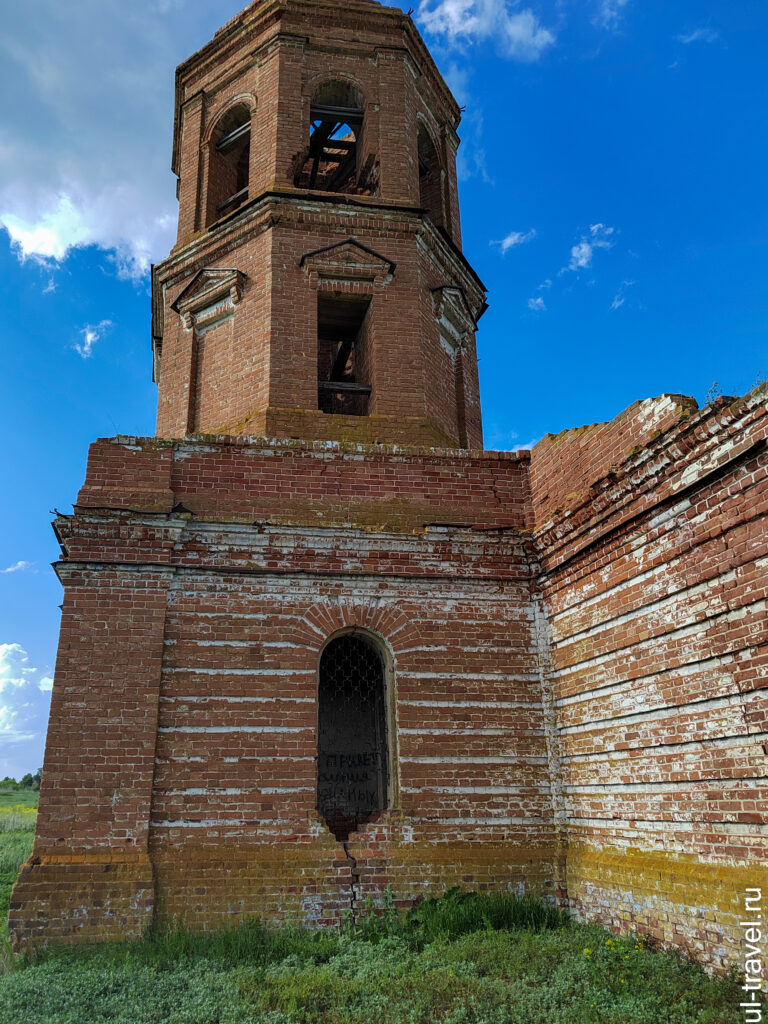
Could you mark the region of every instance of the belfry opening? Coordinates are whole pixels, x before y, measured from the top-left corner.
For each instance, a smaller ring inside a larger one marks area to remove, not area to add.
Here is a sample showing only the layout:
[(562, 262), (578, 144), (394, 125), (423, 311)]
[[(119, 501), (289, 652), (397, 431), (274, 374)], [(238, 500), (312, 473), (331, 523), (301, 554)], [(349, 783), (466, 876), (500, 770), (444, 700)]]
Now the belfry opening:
[(337, 840), (346, 842), (350, 834), (378, 816), (387, 806), (388, 784), (388, 754), (385, 689), (385, 665), (378, 648), (367, 638), (359, 634), (348, 634), (331, 641), (324, 650), (320, 661), (318, 709), (318, 810)]

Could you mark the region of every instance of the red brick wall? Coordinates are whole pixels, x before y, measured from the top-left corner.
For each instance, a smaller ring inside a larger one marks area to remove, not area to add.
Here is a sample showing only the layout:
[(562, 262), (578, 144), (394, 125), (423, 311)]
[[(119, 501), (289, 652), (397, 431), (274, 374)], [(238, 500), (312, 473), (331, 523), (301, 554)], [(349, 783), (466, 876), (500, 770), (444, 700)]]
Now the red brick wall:
[[(154, 274), (159, 380), (158, 439), (108, 439), (94, 444), (74, 516), (58, 519), (65, 599), (35, 851), (13, 892), (10, 921), (14, 943), (137, 936), (156, 918), (206, 928), (250, 915), (331, 924), (391, 886), (400, 905), (450, 886), (531, 888), (569, 901), (580, 914), (688, 948), (713, 967), (737, 960), (739, 905), (744, 889), (766, 884), (766, 488), (768, 420), (763, 392), (698, 413), (692, 400), (673, 395), (634, 404), (614, 421), (546, 437), (529, 455), (455, 451), (483, 445), (473, 332), (456, 353), (439, 331), (434, 294), (448, 285), (477, 317), (485, 290), (461, 256), (455, 164), (458, 111), (409, 18), (366, 1), (290, 0), (277, 6), (253, 4), (180, 69), (174, 165), (180, 176), (179, 245)], [(388, 811), (340, 847), (316, 813), (317, 669), (325, 641), (348, 629), (366, 630), (386, 654), (395, 787)], [(307, 141), (309, 102), (317, 84), (332, 75), (354, 81), (367, 100), (363, 148), (376, 148), (380, 162), (380, 195), (334, 199), (294, 189), (291, 165)], [(373, 391), (370, 417), (326, 416), (317, 410), (317, 289), (372, 297), (368, 356)], [(250, 200), (238, 213), (205, 229), (211, 127), (234, 101), (253, 107)], [(419, 211), (418, 119), (428, 120), (446, 169), (447, 240)], [(227, 285), (198, 324), (182, 301), (201, 270)], [(301, 259), (353, 237), (377, 254), (353, 247), (334, 264)]]
[(9, 924), (12, 941), (23, 934), (25, 941), (139, 937), (152, 920), (154, 892), (148, 846), (163, 649), (163, 626), (169, 577), (161, 568), (144, 566), (136, 572), (61, 565), (58, 573), (65, 587), (61, 631), (45, 756), (46, 779), (41, 789), (34, 858), (24, 867), (13, 893)]
[[(288, 576), (228, 578), (193, 570), (181, 573), (169, 602), (152, 832), (153, 861), (158, 867), (160, 913), (167, 918), (192, 913), (207, 927), (230, 919), (235, 906), (238, 914), (269, 913), (276, 919), (339, 920), (339, 883), (322, 884), (341, 851), (316, 813), (317, 673), (322, 645), (341, 627), (365, 628), (380, 637), (391, 653), (394, 669), (393, 713), (399, 797), (383, 822), (369, 826), (348, 844), (358, 872), (372, 877), (363, 891), (346, 893), (361, 909), (367, 894), (379, 900), (390, 883), (398, 900), (413, 901), (429, 879), (439, 889), (469, 878), (477, 886), (527, 883), (544, 891), (553, 886), (556, 855), (541, 704), (535, 677), (530, 671), (530, 623), (526, 615), (526, 567), (517, 569), (523, 579), (497, 584), (493, 595), (469, 581), (446, 578), (415, 584), (401, 578), (326, 579), (329, 552), (314, 556), (324, 575), (291, 576), (289, 566), (294, 549), (298, 565), (307, 563), (307, 548), (324, 542), (307, 531), (291, 538), (281, 531), (270, 539), (279, 544)], [(244, 875), (230, 875), (229, 890), (208, 889), (206, 879), (213, 862), (221, 866), (236, 845)], [(265, 847), (284, 851), (266, 874), (260, 865)], [(244, 883), (255, 871), (262, 874), (256, 891)], [(468, 556), (454, 540), (451, 562)], [(336, 563), (352, 567), (348, 552), (337, 552)], [(289, 879), (295, 863), (301, 864), (299, 878)], [(398, 557), (390, 538), (390, 558)]]
[[(766, 712), (766, 395), (683, 417), (623, 460), (626, 415), (600, 430), (603, 452), (587, 452), (589, 464), (614, 467), (606, 477), (584, 483), (582, 494), (530, 534), (536, 500), (530, 496), (529, 455), (475, 454), (239, 439), (177, 443), (120, 439), (94, 444), (74, 518), (59, 520), (67, 595), (36, 854), (15, 889), (11, 920), (17, 942), (108, 936), (119, 926), (136, 935), (154, 914), (204, 928), (247, 914), (329, 923), (390, 885), (402, 905), (431, 888), (526, 885), (564, 897), (583, 915), (685, 947), (714, 967), (736, 960), (741, 891), (766, 882), (764, 837)], [(396, 729), (397, 795), (386, 815), (350, 838), (348, 859), (314, 812), (316, 673), (322, 645), (339, 630), (355, 627), (379, 637), (395, 671), (388, 696)], [(82, 753), (91, 751), (103, 768), (84, 785)], [(553, 490), (539, 464), (539, 487)]]
[[(484, 289), (462, 257), (420, 213), (417, 141), (419, 117), (426, 118), (442, 146), (449, 234), (460, 245), (455, 165), (459, 111), (411, 22), (399, 9), (364, 3), (338, 5), (319, 0), (293, 0), (277, 9), (252, 6), (178, 70), (178, 114), (174, 165), (180, 176), (180, 241), (170, 258), (155, 268), (154, 287), (158, 300), (159, 436), (181, 438), (196, 432), (475, 447), (482, 446), (478, 389), (470, 388), (461, 398), (466, 407), (457, 412), (455, 374), (439, 344), (430, 289), (447, 285), (462, 287), (476, 316), (484, 305)], [(343, 417), (317, 415), (317, 286), (301, 263), (302, 256), (353, 237), (397, 265), (391, 281), (371, 286), (356, 279), (324, 285), (332, 289), (352, 288), (372, 294), (372, 419), (351, 424)], [(361, 145), (378, 156), (380, 187), (375, 197), (335, 195), (294, 189), (292, 165), (308, 144), (311, 97), (319, 85), (334, 79), (352, 83), (364, 98), (366, 116)], [(220, 119), (235, 103), (253, 109), (249, 204), (212, 224), (210, 193), (220, 199), (210, 137)], [(204, 334), (182, 324), (172, 304), (203, 268), (233, 268), (248, 276), (244, 294), (231, 320)], [(476, 376), (476, 367), (465, 367), (467, 380)], [(477, 359), (470, 344), (464, 363)]]
[(542, 525), (559, 512), (584, 500), (590, 487), (627, 461), (636, 449), (647, 446), (698, 408), (693, 400), (680, 395), (663, 395), (657, 398), (636, 402), (613, 420), (563, 431), (557, 435), (549, 434), (533, 448), (531, 459), (531, 484), (534, 515), (537, 525)]
[[(68, 592), (35, 859), (14, 892), (16, 942), (105, 936), (116, 919), (133, 935), (154, 916), (208, 928), (250, 914), (328, 924), (390, 885), (403, 905), (433, 886), (526, 886), (554, 894), (562, 873), (552, 807), (549, 752), (530, 603), (530, 553), (517, 531), (524, 521), (526, 459), (507, 454), (467, 456), (279, 443), (250, 444), (101, 441), (93, 447), (76, 515), (57, 524), (66, 553), (61, 578), (70, 589), (84, 572), (119, 596), (112, 619), (104, 600), (81, 608)], [(369, 631), (388, 653), (395, 792), (386, 816), (350, 839), (347, 858), (316, 813), (317, 673), (321, 649), (331, 636), (349, 627)], [(144, 888), (155, 892), (128, 921), (124, 877), (137, 870), (122, 842), (150, 853), (142, 863)], [(92, 801), (73, 787), (82, 786), (80, 756), (96, 745), (105, 775)], [(149, 619), (133, 593), (157, 577), (164, 587)], [(95, 879), (110, 914), (100, 932), (101, 908), (88, 905), (87, 879)], [(55, 892), (55, 914), (46, 903), (46, 925), (33, 924), (47, 884)], [(72, 814), (77, 815), (51, 844), (48, 823)], [(90, 844), (76, 840), (79, 816), (83, 816)], [(78, 652), (78, 675), (64, 659), (71, 646)], [(138, 817), (129, 836), (125, 807)], [(113, 884), (101, 877), (106, 855)], [(138, 457), (150, 487), (135, 472)], [(142, 749), (129, 726), (133, 714)], [(57, 736), (67, 749), (60, 760)]]
[(100, 440), (91, 446), (86, 481), (78, 497), (78, 508), (149, 509), (168, 512), (179, 503), (197, 516), (295, 525), (354, 525), (407, 532), (433, 524), (524, 529), (528, 518), (527, 453), (485, 452), (462, 454), (436, 449), (405, 449), (296, 441), (250, 441), (238, 438), (180, 442), (121, 438)]
[(562, 768), (563, 810), (568, 823), (568, 893), (578, 912), (621, 929), (634, 928), (659, 940), (685, 947), (711, 966), (739, 960), (742, 937), (738, 924), (745, 889), (766, 884), (765, 808), (768, 804), (765, 747), (768, 733), (766, 597), (768, 587), (765, 515), (768, 504), (765, 394), (684, 418), (650, 445), (641, 431), (635, 440), (646, 447), (620, 461), (615, 451), (632, 447), (626, 433), (627, 414), (592, 431), (597, 449), (584, 452), (587, 464), (616, 466), (612, 475), (590, 482), (580, 462), (549, 480), (538, 466), (540, 494), (562, 491), (578, 478), (580, 494), (538, 534), (552, 645), (552, 680)]

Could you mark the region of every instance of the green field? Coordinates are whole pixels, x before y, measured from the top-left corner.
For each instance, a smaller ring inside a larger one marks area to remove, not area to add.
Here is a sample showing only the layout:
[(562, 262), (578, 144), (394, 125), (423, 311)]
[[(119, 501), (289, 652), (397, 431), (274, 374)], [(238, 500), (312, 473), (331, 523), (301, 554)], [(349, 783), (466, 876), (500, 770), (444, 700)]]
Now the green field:
[(0, 812), (13, 808), (17, 806), (21, 806), (32, 809), (37, 809), (39, 792), (25, 789), (21, 790), (14, 790), (0, 789)]
[[(140, 943), (46, 952), (34, 960), (0, 959), (0, 1021), (15, 1024), (403, 1024), (742, 1024), (740, 989), (735, 979), (713, 981), (697, 966), (672, 955), (654, 952), (633, 938), (618, 940), (600, 928), (576, 925), (548, 905), (501, 894), (480, 896), (455, 892), (440, 900), (428, 901), (405, 918), (390, 911), (382, 918), (371, 917), (344, 932), (269, 931), (254, 922), (237, 930), (196, 937), (183, 932), (152, 936)], [(1, 849), (11, 832), (0, 838)]]
[[(19, 867), (31, 853), (34, 835), (35, 813), (38, 803), (38, 793), (30, 790), (20, 790), (16, 791), (0, 790), (0, 945), (5, 944), (8, 912), (11, 892)], [(0, 970), (4, 958), (0, 948)]]

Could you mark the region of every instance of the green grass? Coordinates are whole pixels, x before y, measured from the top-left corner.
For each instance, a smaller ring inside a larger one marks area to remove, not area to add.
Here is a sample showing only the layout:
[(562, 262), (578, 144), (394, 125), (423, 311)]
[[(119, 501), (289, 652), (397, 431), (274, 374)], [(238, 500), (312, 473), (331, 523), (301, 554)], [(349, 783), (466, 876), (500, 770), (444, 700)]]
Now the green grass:
[(16, 879), (20, 865), (28, 858), (32, 850), (38, 793), (24, 790), (22, 791), (0, 791), (0, 966), (7, 957), (7, 920), (11, 891)]
[(7, 810), (20, 806), (37, 810), (38, 804), (39, 793), (36, 791), (25, 789), (16, 790), (0, 789), (0, 811)]
[(33, 961), (21, 961), (0, 980), (0, 1020), (20, 1024), (323, 1024), (741, 1024), (740, 990), (735, 979), (712, 981), (700, 968), (674, 955), (656, 953), (632, 938), (618, 940), (597, 927), (575, 925), (545, 904), (504, 894), (464, 895), (454, 892), (441, 900), (429, 900), (404, 918), (391, 909), (341, 933), (265, 929), (256, 921), (234, 930), (201, 936), (179, 931), (151, 936), (138, 944), (50, 950)]

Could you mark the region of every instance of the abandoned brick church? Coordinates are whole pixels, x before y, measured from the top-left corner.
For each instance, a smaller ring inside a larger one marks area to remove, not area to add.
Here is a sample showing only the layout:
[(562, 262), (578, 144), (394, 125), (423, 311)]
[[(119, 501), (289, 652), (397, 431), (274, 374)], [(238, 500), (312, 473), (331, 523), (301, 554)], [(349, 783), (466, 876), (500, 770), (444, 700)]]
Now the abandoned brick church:
[(159, 403), (156, 438), (116, 437), (95, 442), (73, 514), (56, 519), (63, 615), (35, 848), (14, 889), (9, 925), (15, 945), (138, 936), (153, 923), (184, 919), (192, 929), (212, 928), (248, 917), (329, 926), (390, 888), (400, 906), (453, 886), (533, 890), (617, 929), (634, 929), (689, 950), (713, 967), (736, 959), (745, 889), (766, 886), (768, 586), (766, 389), (706, 408), (676, 394), (638, 402), (612, 422), (548, 436), (529, 453), (483, 451), (475, 331), (486, 304), (484, 287), (462, 253), (456, 169), (460, 111), (408, 15), (370, 0), (257, 0), (177, 70), (173, 165), (179, 184), (179, 242), (153, 273), (153, 348)]

